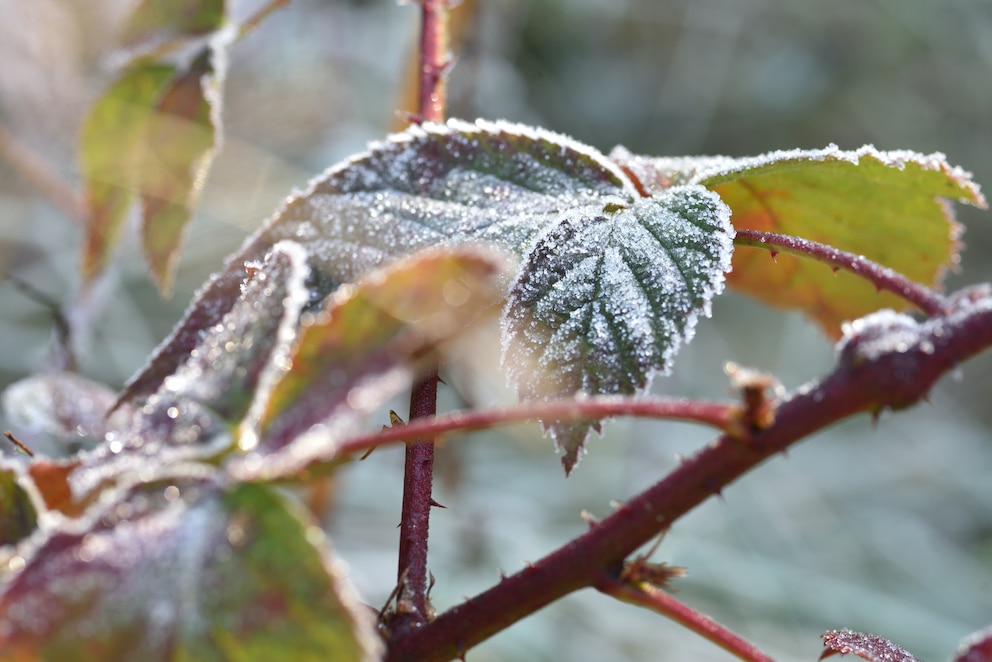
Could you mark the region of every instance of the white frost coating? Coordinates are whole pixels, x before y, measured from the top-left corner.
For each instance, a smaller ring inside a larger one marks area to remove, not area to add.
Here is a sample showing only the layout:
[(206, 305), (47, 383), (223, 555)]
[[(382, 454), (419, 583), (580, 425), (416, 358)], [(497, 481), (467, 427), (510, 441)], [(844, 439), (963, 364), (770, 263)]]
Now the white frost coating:
[[(503, 363), (508, 379), (523, 399), (553, 399), (581, 394), (639, 393), (648, 387), (654, 371), (667, 371), (681, 343), (691, 339), (699, 315), (710, 315), (712, 297), (724, 289), (724, 273), (730, 269), (734, 235), (729, 210), (716, 194), (697, 186), (673, 187), (654, 199), (637, 198), (611, 209), (587, 208), (566, 215), (540, 235), (531, 248), (503, 311)], [(548, 428), (565, 457), (566, 468), (573, 467), (590, 426), (552, 424)]]
[(842, 324), (842, 336), (834, 347), (838, 354), (853, 350), (863, 359), (872, 360), (883, 354), (895, 352), (904, 352), (915, 347), (921, 337), (921, 328), (919, 323), (908, 315), (888, 309), (882, 309), (861, 318)]
[(268, 402), (272, 389), (286, 371), (296, 333), (297, 319), (310, 297), (304, 282), (310, 270), (306, 265), (307, 256), (305, 250), (297, 243), (285, 240), (276, 244), (272, 250), (273, 254), (282, 254), (289, 258), (291, 266), (286, 285), (286, 296), (283, 302), (283, 314), (278, 328), (275, 346), (260, 376), (247, 413), (239, 425), (237, 442), (242, 451), (249, 451), (258, 444), (256, 425)]
[(126, 387), (125, 399), (147, 397), (177, 366), (183, 356), (195, 347), (199, 335), (222, 318), (236, 297), (235, 288), (244, 278), (246, 261), (259, 260), (278, 242), (287, 238), (302, 244), (308, 255), (308, 263), (326, 277), (312, 286), (315, 298), (325, 296), (339, 284), (356, 280), (366, 271), (427, 246), (462, 243), (468, 240), (494, 242), (522, 257), (537, 235), (562, 214), (584, 204), (603, 205), (608, 197), (620, 202), (637, 196), (635, 188), (618, 166), (595, 150), (559, 134), (508, 122), (451, 120), (444, 124), (425, 124), (391, 136), (319, 175), (303, 192), (296, 193), (229, 259), (223, 272), (214, 276), (197, 294), (185, 317)]
[(882, 151), (869, 144), (855, 150), (842, 150), (834, 143), (824, 148), (808, 150), (803, 149), (779, 150), (752, 157), (706, 156), (671, 157), (647, 157), (635, 155), (622, 146), (617, 146), (610, 154), (611, 159), (627, 167), (649, 188), (666, 187), (670, 184), (656, 181), (660, 176), (674, 184), (685, 182), (712, 186), (737, 178), (742, 173), (768, 167), (785, 170), (790, 164), (813, 161), (829, 161), (859, 164), (862, 159), (870, 159), (888, 167), (904, 170), (907, 164), (914, 164), (925, 170), (944, 173), (967, 192), (967, 197), (979, 207), (988, 206), (978, 185), (972, 181), (972, 174), (964, 169), (949, 164), (945, 154), (939, 152), (925, 154), (909, 150)]

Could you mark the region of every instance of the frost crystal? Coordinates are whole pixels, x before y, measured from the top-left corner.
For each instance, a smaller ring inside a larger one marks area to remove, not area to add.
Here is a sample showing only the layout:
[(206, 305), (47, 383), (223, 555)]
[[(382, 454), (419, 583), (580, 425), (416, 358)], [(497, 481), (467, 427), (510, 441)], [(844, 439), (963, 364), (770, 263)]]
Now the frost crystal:
[[(285, 205), (200, 292), (181, 323), (145, 369), (129, 384), (125, 400), (153, 393), (199, 341), (200, 335), (221, 321), (238, 296), (249, 262), (260, 260), (278, 241), (296, 241), (306, 253), (312, 303), (383, 263), (427, 247), (483, 242), (514, 253), (522, 262), (504, 314), (506, 361), (522, 398), (564, 397), (578, 393), (634, 393), (646, 387), (651, 371), (666, 368), (679, 343), (691, 336), (698, 313), (708, 314), (710, 298), (721, 290), (733, 242), (728, 211), (716, 195), (692, 185), (644, 199), (624, 172), (602, 154), (567, 137), (539, 129), (501, 122), (455, 120), (411, 128), (372, 145), (369, 150), (329, 169)], [(566, 442), (556, 435), (569, 468), (585, 434)]]

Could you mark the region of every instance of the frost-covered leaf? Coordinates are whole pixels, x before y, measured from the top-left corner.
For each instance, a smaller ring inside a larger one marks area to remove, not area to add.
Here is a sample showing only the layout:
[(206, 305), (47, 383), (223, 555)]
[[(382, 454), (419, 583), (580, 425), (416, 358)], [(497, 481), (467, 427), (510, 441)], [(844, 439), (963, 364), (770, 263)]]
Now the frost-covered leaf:
[(225, 0), (141, 0), (129, 16), (121, 37), (122, 45), (128, 48), (144, 43), (155, 46), (181, 38), (206, 34), (221, 27), (225, 17), (226, 4)]
[[(614, 207), (597, 216), (581, 216), (564, 221), (542, 236), (529, 254), (508, 298), (503, 330), (508, 343), (503, 365), (525, 399), (566, 397), (577, 393), (598, 394), (632, 394), (646, 387), (652, 371), (668, 367), (682, 340), (691, 338), (698, 314), (709, 314), (711, 297), (722, 289), (723, 273), (730, 265), (732, 234), (728, 229), (728, 212), (716, 195), (700, 187), (674, 187), (660, 197), (635, 200), (627, 207)], [(550, 426), (569, 472), (577, 461), (589, 425), (557, 422)]]
[(322, 532), (293, 505), (265, 487), (245, 484), (224, 487), (202, 467), (186, 466), (181, 477), (161, 477), (120, 492), (114, 502), (86, 519), (67, 523), (22, 552), (27, 564), (17, 573), (7, 575), (0, 586), (0, 646), (4, 659), (33, 660), (229, 660), (318, 659), (369, 660), (381, 653), (369, 612), (357, 603), (340, 566), (331, 555)]
[[(753, 158), (706, 157), (654, 158), (635, 156), (619, 147), (610, 156), (640, 182), (646, 191), (656, 193), (678, 183), (697, 183), (718, 192), (731, 209), (734, 227), (793, 235), (828, 244), (883, 264), (922, 284), (938, 287), (945, 270), (957, 264), (960, 232), (947, 199), (985, 207), (985, 200), (967, 172), (949, 165), (942, 154), (925, 155), (906, 151), (883, 152), (867, 146), (855, 151), (843, 151), (833, 146), (820, 150), (776, 152)], [(873, 284), (843, 271), (835, 275), (828, 266), (781, 253), (773, 263), (765, 250), (738, 248), (727, 283), (773, 305), (799, 308), (819, 323), (829, 336), (837, 337), (841, 321), (857, 318), (879, 308), (903, 308), (906, 302), (889, 293), (878, 294)]]
[(32, 533), (37, 527), (38, 512), (29, 494), (19, 482), (21, 472), (19, 468), (0, 459), (0, 546), (15, 544)]
[(262, 262), (252, 264), (233, 306), (219, 322), (205, 330), (201, 339), (174, 374), (170, 375), (124, 427), (110, 433), (100, 447), (85, 457), (83, 468), (71, 477), (76, 497), (81, 497), (94, 488), (130, 471), (139, 471), (150, 462), (174, 461), (178, 458), (209, 457), (231, 448), (234, 442), (231, 432), (245, 416), (262, 382), (269, 388), (273, 377), (265, 377), (285, 363), (296, 334), (297, 320), (308, 299), (304, 284), (308, 273), (302, 248), (290, 242), (280, 242)]
[(176, 72), (172, 65), (140, 60), (120, 76), (93, 106), (83, 124), (80, 137), (80, 167), (89, 215), (83, 246), (82, 271), (84, 282), (90, 281), (105, 269), (121, 236), (125, 217), (140, 183), (141, 164), (146, 134), (154, 112), (154, 105), (163, 86)]
[(988, 627), (971, 635), (964, 640), (955, 653), (954, 662), (992, 662), (992, 627)]
[(147, 154), (141, 185), (142, 207), (141, 238), (150, 271), (163, 294), (169, 295), (184, 232), (196, 204), (220, 139), (220, 89), (225, 71), (224, 55), (212, 44), (203, 50), (187, 69), (179, 74), (166, 85), (158, 101), (147, 133), (145, 147)]
[[(693, 226), (693, 218), (714, 229), (703, 241), (687, 274), (698, 279), (690, 285), (680, 278), (670, 279), (680, 257), (658, 250), (659, 243), (678, 245), (682, 238), (655, 237), (625, 249), (621, 262), (637, 266), (631, 276), (646, 279), (643, 296), (632, 293), (637, 283), (625, 283), (627, 302), (647, 303), (636, 312), (654, 314), (677, 310), (688, 315), (688, 321), (645, 319), (637, 315), (613, 320), (614, 332), (633, 342), (660, 348), (663, 336), (672, 344), (664, 349), (652, 349), (632, 373), (615, 355), (611, 364), (592, 352), (573, 346), (582, 356), (565, 367), (565, 372), (595, 374), (604, 392), (631, 392), (646, 385), (638, 373), (668, 367), (666, 362), (684, 336), (677, 329), (690, 333), (696, 315), (707, 310), (709, 295), (720, 289), (728, 260), (730, 230), (725, 206), (699, 189), (686, 189), (645, 200), (624, 173), (597, 151), (554, 133), (511, 124), (480, 121), (470, 124), (456, 120), (413, 128), (372, 146), (370, 150), (330, 169), (304, 192), (291, 198), (277, 215), (228, 261), (226, 268), (202, 290), (171, 337), (160, 347), (149, 366), (129, 383), (123, 399), (143, 398), (175, 370), (179, 356), (191, 349), (200, 331), (218, 320), (234, 298), (247, 261), (255, 260), (279, 240), (290, 239), (304, 245), (315, 275), (311, 280), (314, 298), (319, 298), (386, 261), (424, 248), (482, 241), (495, 244), (522, 258), (521, 277), (528, 278), (531, 290), (539, 286), (543, 269), (561, 270), (580, 249), (593, 253), (604, 246), (552, 246), (554, 238), (573, 232), (579, 241), (595, 241), (615, 234), (597, 226), (601, 217), (619, 225), (615, 236), (645, 237), (646, 227), (663, 225), (680, 232)], [(519, 308), (534, 299), (532, 292), (509, 303), (507, 328), (517, 333), (536, 312)], [(606, 311), (618, 310), (604, 299), (621, 294), (602, 278), (597, 287), (586, 288), (589, 306)], [(519, 388), (525, 397), (545, 397), (533, 385), (544, 380), (517, 370)], [(541, 313), (539, 322), (568, 336), (570, 319)], [(686, 200), (708, 211), (693, 208), (683, 228), (671, 220)], [(696, 302), (690, 312), (680, 303), (687, 300)], [(555, 389), (554, 395), (570, 394), (564, 387)], [(548, 359), (544, 365), (555, 371), (556, 362)], [(659, 288), (663, 280), (677, 290)], [(611, 366), (624, 373), (606, 375)], [(614, 249), (609, 259), (620, 259)], [(622, 351), (619, 343), (611, 351)]]
[[(257, 467), (254, 478), (286, 477), (314, 455), (332, 456), (333, 444), (366, 415), (411, 382), (412, 367), (430, 355), (439, 343), (451, 338), (501, 297), (505, 261), (490, 252), (468, 246), (446, 251), (427, 251), (372, 272), (353, 285), (342, 288), (327, 300), (324, 311), (304, 316), (297, 344), (286, 357), (284, 372), (272, 374), (272, 389), (263, 389), (242, 427), (240, 446), (256, 455), (244, 464)], [(292, 443), (287, 452), (277, 452)], [(272, 454), (262, 462), (257, 457)]]
[(917, 658), (892, 642), (876, 635), (843, 629), (825, 632), (822, 636), (826, 650), (821, 654), (819, 660), (838, 654), (844, 655), (853, 654), (871, 662), (920, 662)]
[(99, 441), (113, 425), (121, 421), (128, 412), (121, 410), (108, 419), (108, 414), (117, 397), (109, 387), (71, 372), (54, 372), (35, 375), (16, 382), (5, 389), (1, 398), (4, 416), (18, 438), (37, 454), (55, 457), (71, 454), (80, 448), (92, 445)]

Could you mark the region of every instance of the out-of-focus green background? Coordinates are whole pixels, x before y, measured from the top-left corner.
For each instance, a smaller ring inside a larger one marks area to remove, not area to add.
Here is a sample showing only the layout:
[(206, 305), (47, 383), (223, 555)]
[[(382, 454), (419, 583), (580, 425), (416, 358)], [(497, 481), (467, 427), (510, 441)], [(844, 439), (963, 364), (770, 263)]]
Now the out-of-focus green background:
[[(450, 115), (509, 119), (547, 126), (605, 150), (619, 143), (646, 154), (755, 154), (778, 148), (863, 145), (942, 152), (992, 188), (992, 3), (969, 0), (492, 0), (464, 5), (471, 14), (452, 75)], [(656, 557), (689, 568), (678, 595), (784, 660), (815, 660), (823, 630), (845, 626), (889, 636), (926, 660), (946, 659), (962, 637), (992, 621), (992, 355), (969, 362), (933, 391), (932, 403), (870, 423), (866, 416), (835, 426), (764, 465), (675, 525)], [(294, 187), (383, 134), (392, 123), (416, 40), (418, 10), (389, 1), (295, 0), (232, 50), (224, 113), (226, 142), (211, 174), (180, 266), (175, 298), (163, 304), (145, 276), (132, 238), (107, 284), (106, 303), (92, 319), (81, 372), (118, 388), (169, 330), (195, 289)], [(449, 508), (435, 511), (431, 540), (435, 605), (444, 609), (583, 531), (582, 509), (598, 515), (658, 479), (711, 436), (687, 425), (622, 420), (608, 425), (574, 475), (566, 481), (547, 440), (526, 426), (444, 445), (437, 498)], [(75, 181), (74, 140), (80, 118), (112, 73), (115, 32), (131, 2), (120, 0), (0, 0), (0, 122), (69, 181)], [(470, 652), (469, 660), (725, 660), (730, 656), (653, 614), (587, 591), (562, 601)], [(772, 372), (790, 389), (828, 371), (833, 361), (833, 347), (808, 322), (729, 293), (719, 299), (670, 376), (656, 379), (655, 392), (714, 398), (728, 395), (722, 364), (730, 360)], [(402, 452), (391, 448), (341, 472), (327, 525), (365, 600), (380, 606), (393, 588)], [(71, 305), (75, 292), (79, 231), (0, 162), (0, 268)], [(0, 284), (0, 386), (46, 367), (51, 315), (7, 284)], [(490, 332), (461, 348), (465, 363), (452, 362), (444, 406), (508, 402)], [(959, 208), (968, 247), (949, 287), (992, 279), (992, 219), (987, 212)], [(248, 16), (260, 2), (235, 2), (234, 16)]]

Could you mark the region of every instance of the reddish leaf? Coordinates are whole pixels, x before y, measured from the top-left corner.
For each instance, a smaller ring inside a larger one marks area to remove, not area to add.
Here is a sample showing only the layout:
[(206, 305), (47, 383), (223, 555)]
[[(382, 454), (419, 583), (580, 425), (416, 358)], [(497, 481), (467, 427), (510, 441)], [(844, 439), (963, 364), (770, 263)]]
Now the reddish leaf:
[(954, 662), (992, 662), (992, 625), (967, 637), (958, 648), (955, 655)]
[(27, 472), (47, 509), (60, 512), (71, 517), (80, 516), (90, 502), (75, 500), (70, 486), (69, 479), (72, 473), (81, 465), (78, 458), (52, 461), (44, 459), (36, 459), (28, 465)]
[(74, 500), (82, 499), (97, 488), (114, 482), (128, 473), (142, 471), (148, 464), (214, 457), (231, 450), (234, 442), (229, 431), (242, 421), (266, 375), (284, 362), (294, 339), (300, 312), (308, 298), (304, 283), (308, 271), (302, 249), (290, 242), (282, 242), (260, 263), (251, 264), (240, 295), (220, 322), (205, 331), (182, 365), (171, 375), (126, 424), (108, 434), (104, 443), (83, 459), (83, 466), (71, 479)]
[(229, 660), (318, 659), (369, 660), (378, 653), (378, 641), (367, 611), (356, 603), (346, 579), (332, 558), (320, 530), (282, 497), (263, 487), (251, 485), (222, 486), (203, 466), (178, 466), (184, 477), (164, 476), (117, 493), (118, 498), (86, 521), (68, 522), (37, 543), (17, 550), (26, 563), (20, 571), (8, 575), (0, 588), (0, 650), (5, 661), (71, 660), (81, 662), (112, 660)]
[(822, 636), (826, 649), (819, 659), (823, 659), (838, 654), (853, 654), (871, 662), (920, 662), (917, 658), (890, 641), (876, 635), (843, 629), (825, 632)]
[[(501, 293), (502, 261), (490, 252), (464, 246), (446, 251), (426, 251), (373, 272), (353, 286), (346, 286), (328, 299), (324, 312), (306, 317), (293, 350), (285, 358), (285, 371), (271, 374), (271, 388), (260, 387), (258, 397), (242, 426), (239, 444), (245, 451), (277, 455), (262, 463), (248, 461), (267, 479), (288, 476), (310, 456), (328, 449), (363, 416), (410, 383), (411, 367), (431, 354), (441, 342), (451, 339), (484, 310), (491, 309)], [(319, 423), (325, 423), (319, 434), (321, 445), (302, 442), (288, 452), (278, 452)]]

